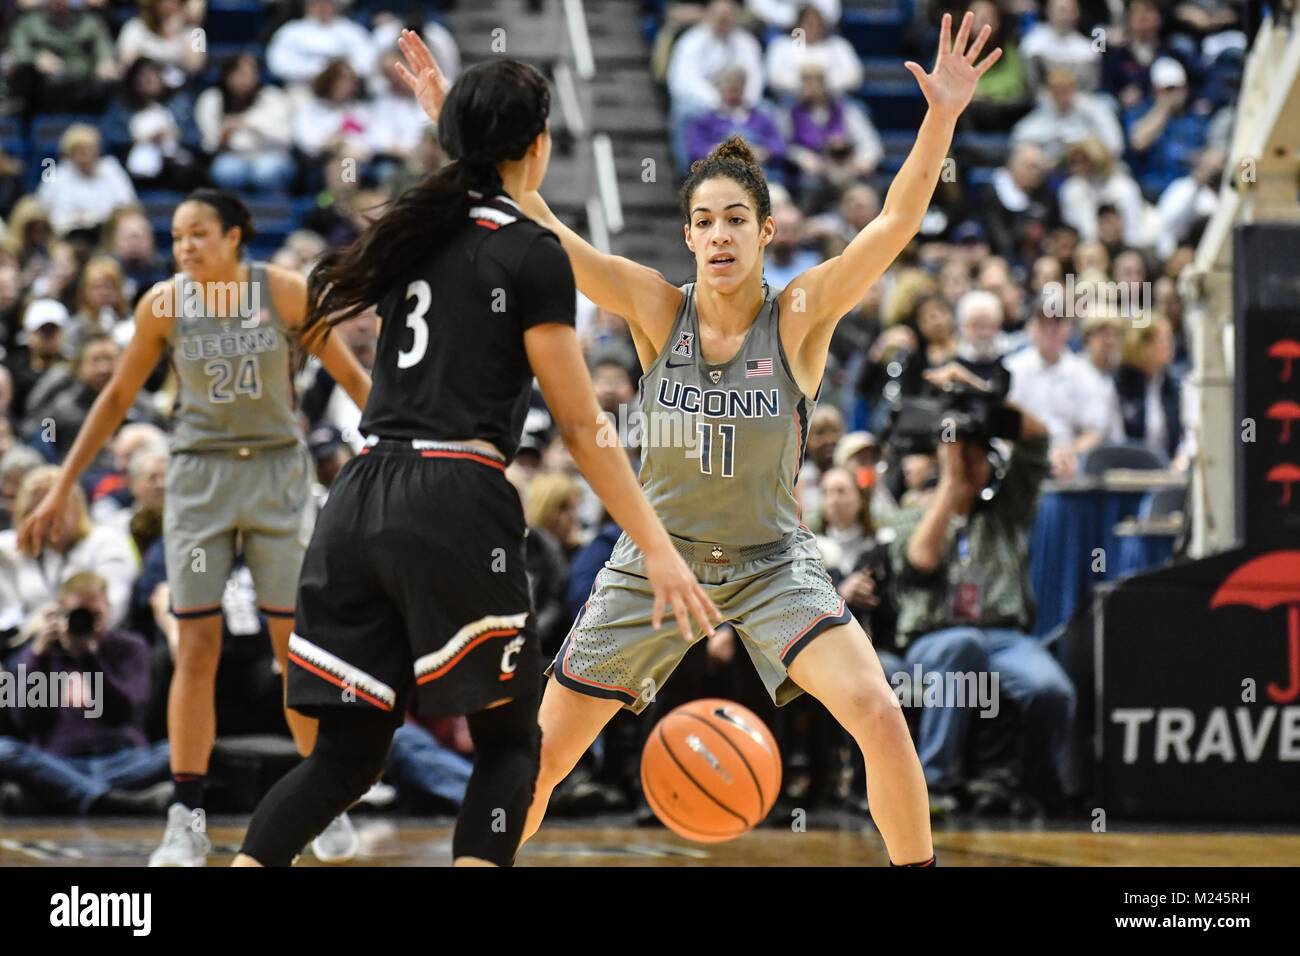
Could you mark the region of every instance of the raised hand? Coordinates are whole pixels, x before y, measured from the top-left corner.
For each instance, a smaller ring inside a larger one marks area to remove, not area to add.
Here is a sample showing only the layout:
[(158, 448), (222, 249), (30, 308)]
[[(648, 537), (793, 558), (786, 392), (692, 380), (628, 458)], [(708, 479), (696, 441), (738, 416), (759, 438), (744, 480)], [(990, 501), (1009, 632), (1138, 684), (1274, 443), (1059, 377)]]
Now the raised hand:
[(425, 113), (433, 122), (437, 123), (448, 92), (451, 86), (418, 32), (406, 29), (398, 36), (398, 46), (406, 60), (406, 65), (399, 61), (395, 64), (397, 72), (403, 81), (414, 94)]
[(906, 61), (905, 66), (917, 80), (931, 110), (952, 117), (959, 115), (971, 101), (978, 81), (1001, 57), (1002, 48), (996, 48), (980, 62), (976, 61), (991, 33), (991, 27), (985, 24), (972, 44), (969, 38), (974, 15), (968, 11), (964, 16), (955, 41), (951, 39), (951, 15), (945, 13), (942, 18), (939, 48), (933, 71), (928, 74), (915, 61)]

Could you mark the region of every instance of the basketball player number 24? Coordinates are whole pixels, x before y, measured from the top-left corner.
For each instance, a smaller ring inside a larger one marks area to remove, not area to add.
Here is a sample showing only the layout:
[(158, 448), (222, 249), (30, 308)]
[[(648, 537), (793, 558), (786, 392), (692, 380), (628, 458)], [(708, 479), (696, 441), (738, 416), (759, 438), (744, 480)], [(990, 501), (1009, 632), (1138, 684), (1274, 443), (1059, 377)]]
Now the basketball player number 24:
[[(718, 424), (717, 429), (722, 441), (722, 466), (721, 475), (725, 478), (734, 477), (734, 462), (735, 424)], [(697, 422), (697, 430), (700, 439), (699, 456), (701, 472), (707, 475), (713, 475), (712, 451), (713, 447), (713, 424), (706, 422)]]
[(418, 363), (423, 357), (426, 351), (428, 342), (428, 326), (425, 316), (431, 303), (431, 290), (428, 282), (421, 279), (410, 282), (406, 292), (406, 299), (415, 298), (416, 304), (406, 317), (406, 324), (413, 332), (412, 346), (410, 350), (400, 350), (397, 357), (398, 369), (407, 369)]

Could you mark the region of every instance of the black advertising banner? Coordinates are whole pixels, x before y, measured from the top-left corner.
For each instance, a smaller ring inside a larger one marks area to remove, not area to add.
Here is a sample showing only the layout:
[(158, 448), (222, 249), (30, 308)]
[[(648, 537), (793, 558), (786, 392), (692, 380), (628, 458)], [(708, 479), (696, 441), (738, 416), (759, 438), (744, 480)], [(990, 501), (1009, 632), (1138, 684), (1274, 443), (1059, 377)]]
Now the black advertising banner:
[(1300, 599), (1272, 601), (1278, 590), (1267, 585), (1267, 575), (1278, 571), (1278, 554), (1290, 574), (1299, 551), (1262, 556), (1238, 551), (1129, 579), (1100, 598), (1098, 727), (1102, 743), (1102, 808), (1117, 819), (1280, 822), (1300, 820), (1300, 642), (1295, 625), (1300, 618)]
[(1300, 821), (1300, 486), (1300, 224), (1239, 225), (1234, 234), (1235, 413), (1236, 510), (1240, 549), (1130, 578), (1099, 599), (1097, 731), (1102, 747), (1102, 790), (1105, 804), (1119, 817), (1216, 821)]
[(1234, 233), (1234, 301), (1237, 451), (1237, 527), (1243, 547), (1261, 552), (1282, 548), (1300, 548), (1300, 413), (1300, 224), (1239, 225)]

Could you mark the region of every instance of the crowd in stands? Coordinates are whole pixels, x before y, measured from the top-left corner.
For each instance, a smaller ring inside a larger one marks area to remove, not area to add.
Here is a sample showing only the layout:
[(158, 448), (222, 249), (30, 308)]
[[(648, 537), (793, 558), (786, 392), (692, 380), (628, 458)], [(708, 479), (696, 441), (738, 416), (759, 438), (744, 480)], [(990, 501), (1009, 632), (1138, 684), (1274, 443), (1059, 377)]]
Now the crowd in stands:
[[(266, 203), (276, 226), (250, 244), (254, 255), (306, 273), (323, 250), (353, 239), (367, 212), (446, 161), (433, 130), (393, 70), (399, 29), (419, 28), (450, 78), (461, 68), (456, 40), (424, 3), (267, 2), (257, 41), (213, 56), (203, 0), (21, 0), (4, 4), (0, 132), (0, 174), (0, 663), (9, 669), (105, 673), (104, 718), (34, 721), (0, 712), (0, 811), (128, 812), (157, 805), (149, 786), (166, 779), (165, 694), (176, 639), (161, 556), (167, 417), (175, 384), (164, 361), (74, 497), (67, 536), (34, 555), (19, 550), (14, 529), (40, 498), (131, 338), (133, 303), (174, 270), (165, 243), (177, 194), (210, 183)], [(999, 450), (1012, 477), (995, 556), (1020, 562), (1040, 483), (1078, 477), (1096, 448), (1124, 443), (1146, 449), (1154, 466), (1184, 473), (1197, 454), (1195, 401), (1184, 383), (1191, 359), (1178, 278), (1215, 203), (1249, 28), (1230, 1), (972, 0), (976, 28), (989, 23), (1004, 57), (981, 81), (919, 237), (837, 329), (798, 487), (804, 520), (818, 536), (827, 570), (872, 637), (889, 674), (909, 668), (928, 634), (949, 634), (926, 664), (969, 659), (973, 638), (947, 633), (966, 616), (907, 545), (913, 520), (935, 506), (953, 464), (932, 453), (898, 454), (889, 441), (889, 411), (898, 399), (932, 393), (934, 373), (957, 363), (1044, 422), (1047, 433)], [(645, 0), (652, 68), (663, 85), (678, 174), (732, 132), (747, 138), (770, 177), (777, 234), (766, 255), (766, 280), (775, 288), (841, 250), (875, 215), (916, 129), (877, 115), (899, 81), (843, 33), (840, 0)], [(777, 712), (766, 699), (732, 630), (725, 628), (689, 656), (649, 716), (614, 721), (596, 751), (556, 794), (557, 813), (636, 807), (636, 759), (645, 729), (673, 704), (704, 693), (741, 699), (773, 725), (786, 753), (789, 801), (862, 804), (861, 757), (807, 698)], [(620, 533), (580, 476), (537, 395), (511, 475), (526, 505), (528, 562), (543, 653), (554, 654)], [(1032, 759), (991, 761), (1011, 782), (999, 790), (962, 762), (976, 731), (961, 720), (913, 721), (937, 808), (1038, 809), (1071, 790), (1068, 775), (1028, 798), (1025, 766), (1062, 755), (1074, 690), (1033, 658), (1025, 709), (1043, 721)], [(268, 639), (246, 573), (236, 568), (226, 591), (218, 734), (286, 733)], [(464, 720), (410, 720), (395, 741), (387, 777), (411, 808), (453, 808), (463, 794), (472, 746)], [(317, 464), (316, 504), (360, 445), (359, 411), (314, 361), (298, 375), (303, 434)], [(580, 301), (579, 324), (602, 408), (615, 417), (634, 400), (639, 371), (624, 322)], [(901, 1), (896, 56), (931, 61), (941, 14), (966, 5)], [(972, 665), (1015, 671), (1033, 618), (1031, 593), (1004, 594), (1001, 644)], [(372, 312), (337, 330), (365, 367), (374, 361), (377, 324)], [(45, 157), (29, 147), (53, 115), (66, 117)], [(949, 577), (959, 595), (969, 594), (957, 568)]]

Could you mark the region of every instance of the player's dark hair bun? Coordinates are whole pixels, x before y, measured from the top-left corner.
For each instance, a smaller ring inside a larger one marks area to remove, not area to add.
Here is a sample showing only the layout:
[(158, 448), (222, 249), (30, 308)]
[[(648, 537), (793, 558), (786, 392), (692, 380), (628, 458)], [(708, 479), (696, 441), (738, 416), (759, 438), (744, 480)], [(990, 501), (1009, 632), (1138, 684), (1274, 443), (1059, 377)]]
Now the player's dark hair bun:
[(732, 135), (712, 149), (709, 154), (693, 163), (689, 174), (680, 191), (680, 198), (684, 215), (689, 220), (692, 197), (695, 191), (703, 181), (717, 177), (724, 177), (732, 179), (744, 188), (753, 202), (759, 223), (763, 222), (771, 213), (770, 194), (764, 173), (748, 143), (738, 135)]
[(199, 202), (210, 206), (218, 215), (223, 231), (228, 231), (237, 226), (241, 231), (240, 249), (253, 237), (255, 232), (251, 214), (248, 208), (239, 197), (226, 191), (206, 187), (193, 190), (185, 197), (184, 202)]
[(741, 136), (733, 134), (714, 148), (702, 162), (736, 159), (746, 165), (751, 166), (757, 171), (762, 171), (749, 144)]

